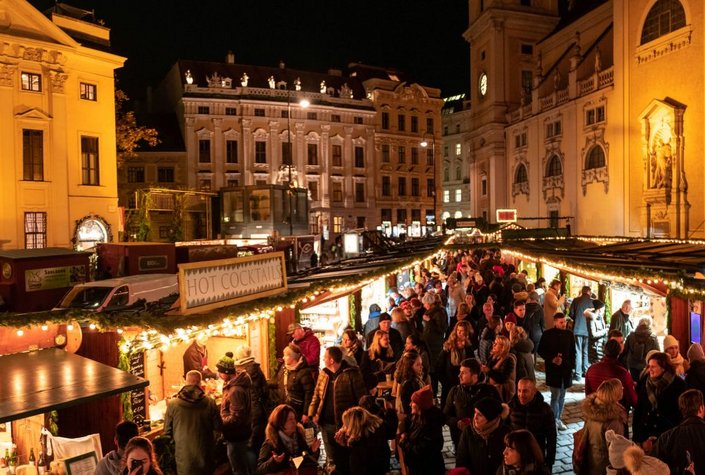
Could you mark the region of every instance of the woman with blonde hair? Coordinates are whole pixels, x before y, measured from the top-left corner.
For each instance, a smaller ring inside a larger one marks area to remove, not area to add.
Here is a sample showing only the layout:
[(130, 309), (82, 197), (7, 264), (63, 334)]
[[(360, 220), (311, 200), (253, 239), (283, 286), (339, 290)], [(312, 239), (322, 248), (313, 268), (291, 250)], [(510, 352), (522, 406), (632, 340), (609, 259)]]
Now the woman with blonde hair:
[(414, 332), (413, 326), (407, 317), (405, 310), (401, 307), (397, 307), (392, 310), (391, 315), (392, 320), (391, 327), (396, 330), (401, 334), (402, 341), (406, 341), (407, 337)]
[(443, 349), (438, 359), (436, 370), (439, 380), (442, 385), (441, 398), (441, 407), (445, 407), (445, 402), (448, 394), (451, 388), (459, 384), (459, 372), (462, 361), (468, 358), (474, 357), (474, 349), (471, 342), (471, 338), (473, 331), (472, 327), (469, 321), (459, 321), (454, 328), (448, 339), (443, 345)]
[(342, 416), (342, 426), (337, 432), (335, 437), (339, 444), (349, 448), (351, 475), (384, 475), (389, 471), (390, 453), (388, 439), (394, 437), (394, 433), (388, 434), (389, 430), (382, 419), (359, 406), (355, 406), (346, 410)]
[(511, 344), (509, 338), (503, 335), (497, 335), (495, 339), (486, 365), (482, 365), (482, 371), (489, 379), (489, 383), (495, 385), (499, 392), (503, 402), (509, 402), (515, 394), (516, 387), (515, 383), (516, 379), (516, 357), (510, 352), (511, 348)]
[(260, 450), (257, 462), (256, 474), (261, 475), (282, 473), (294, 468), (293, 459), (297, 457), (304, 457), (300, 468), (302, 473), (307, 473), (307, 469), (312, 473), (316, 473), (320, 444), (320, 440), (315, 437), (310, 446), (306, 441), (303, 425), (297, 423), (296, 411), (289, 405), (281, 404), (274, 409), (268, 418), (268, 422), (265, 432), (265, 440)]
[(396, 361), (394, 356), (394, 352), (391, 346), (388, 333), (379, 330), (374, 333), (372, 341), (367, 352), (363, 356), (361, 367), (362, 373), (368, 372), (373, 373), (379, 382), (384, 381), (387, 374), (393, 374)]
[(582, 458), (583, 462), (580, 467), (574, 467), (577, 473), (595, 475), (605, 473), (609, 463), (609, 456), (605, 432), (611, 430), (618, 434), (626, 434), (628, 419), (626, 411), (619, 402), (623, 397), (623, 387), (620, 379), (612, 378), (602, 382), (595, 393), (588, 396), (581, 404), (585, 422), (583, 437), (585, 441), (585, 451)]

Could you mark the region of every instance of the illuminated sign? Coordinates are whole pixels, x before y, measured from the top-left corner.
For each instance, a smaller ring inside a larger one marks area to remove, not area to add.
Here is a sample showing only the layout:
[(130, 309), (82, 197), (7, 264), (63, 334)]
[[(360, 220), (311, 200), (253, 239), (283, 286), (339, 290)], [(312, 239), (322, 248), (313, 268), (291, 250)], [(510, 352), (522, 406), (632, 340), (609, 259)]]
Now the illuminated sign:
[(75, 285), (86, 281), (86, 266), (80, 265), (68, 266), (25, 270), (25, 290), (28, 292), (71, 287)]
[(179, 264), (179, 277), (181, 312), (185, 314), (205, 311), (280, 293), (285, 292), (287, 288), (284, 254), (279, 252), (244, 257), (193, 263)]
[(517, 209), (496, 209), (496, 222), (498, 223), (517, 222)]

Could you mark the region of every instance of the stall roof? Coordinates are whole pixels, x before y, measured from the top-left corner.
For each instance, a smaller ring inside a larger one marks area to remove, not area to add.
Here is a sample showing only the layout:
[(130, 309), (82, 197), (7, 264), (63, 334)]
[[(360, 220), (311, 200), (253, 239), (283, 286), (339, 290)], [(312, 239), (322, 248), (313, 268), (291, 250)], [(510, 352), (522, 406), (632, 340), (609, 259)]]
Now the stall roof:
[(0, 385), (0, 423), (6, 422), (50, 411), (83, 403), (91, 400), (145, 387), (149, 384), (147, 380), (83, 357), (55, 348), (36, 351), (0, 356), (0, 365), (3, 371), (3, 381)]
[(30, 259), (51, 257), (58, 256), (89, 255), (89, 253), (65, 248), (50, 248), (26, 249), (4, 250), (0, 250), (0, 257), (11, 259)]

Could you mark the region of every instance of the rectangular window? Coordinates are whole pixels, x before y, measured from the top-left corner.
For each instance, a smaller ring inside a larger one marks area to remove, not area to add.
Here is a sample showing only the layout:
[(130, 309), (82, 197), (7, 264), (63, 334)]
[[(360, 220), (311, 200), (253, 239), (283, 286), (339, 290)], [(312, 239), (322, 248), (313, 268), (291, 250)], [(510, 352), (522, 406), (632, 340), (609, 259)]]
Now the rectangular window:
[(93, 101), (97, 101), (97, 86), (94, 84), (85, 83), (81, 82), (80, 85), (80, 99), (85, 100)]
[(41, 92), (42, 88), (41, 79), (41, 75), (27, 72), (21, 72), (21, 86), (22, 90), (37, 92)]
[(521, 70), (521, 85), (523, 93), (526, 99), (525, 99), (527, 104), (529, 102), (532, 94), (532, 86), (533, 78), (531, 70)]
[(426, 157), (427, 165), (431, 166), (434, 165), (434, 152), (433, 148), (427, 148), (426, 155)]
[(462, 153), (462, 145), (459, 143), (458, 142), (455, 146), (455, 154), (456, 156), (460, 156)]
[(239, 180), (237, 179), (228, 179), (226, 182), (226, 186), (229, 188), (239, 187)]
[(605, 121), (606, 117), (605, 111), (605, 107), (604, 106), (600, 106), (596, 108), (596, 119), (597, 123)]
[(487, 177), (485, 176), (484, 175), (481, 179), (481, 195), (483, 196), (487, 196), (488, 189), (487, 184)]
[(550, 210), (549, 213), (549, 226), (552, 228), (558, 228), (559, 226), (559, 211), (557, 210)]
[(285, 165), (291, 165), (293, 164), (292, 159), (292, 144), (289, 142), (282, 142), (281, 146), (282, 156), (282, 164)]
[(332, 189), (333, 201), (337, 203), (339, 203), (343, 201), (343, 183), (338, 181), (334, 181), (332, 184)]
[(433, 197), (435, 194), (435, 182), (433, 178), (429, 178), (428, 180), (427, 178), (427, 197)]
[(435, 210), (433, 209), (426, 209), (425, 214), (426, 218), (426, 222), (427, 224), (431, 223), (435, 223)]
[(265, 141), (255, 141), (255, 163), (260, 164), (267, 164), (267, 150)]
[(47, 248), (47, 212), (24, 212), (25, 248), (30, 249)]
[(238, 163), (238, 142), (235, 140), (226, 140), (226, 163), (233, 164)]
[(335, 123), (340, 123), (341, 121), (341, 116), (338, 114), (332, 114), (331, 117), (331, 121)]
[(411, 150), (411, 163), (414, 165), (418, 165), (419, 161), (419, 151), (417, 147), (412, 147)]
[(342, 228), (343, 218), (342, 216), (334, 216), (333, 219), (333, 232), (336, 233), (340, 233), (342, 232)]
[(385, 208), (381, 209), (381, 221), (386, 221), (391, 222), (392, 218), (392, 210), (390, 209)]
[(595, 108), (589, 109), (586, 112), (586, 125), (591, 125), (605, 121), (605, 106), (600, 106)]
[(390, 148), (389, 144), (382, 144), (382, 162), (385, 163), (389, 163), (390, 161)]
[(355, 167), (360, 168), (364, 168), (365, 166), (364, 153), (364, 148), (360, 146), (356, 146), (354, 149), (354, 159)]
[(210, 138), (205, 140), (199, 140), (199, 163), (210, 163), (211, 161), (210, 147), (211, 143)]
[(518, 148), (523, 147), (527, 145), (527, 135), (526, 131), (521, 133), (515, 135), (515, 148)]
[(418, 117), (416, 116), (411, 116), (410, 121), (410, 131), (413, 133), (417, 133), (418, 131)]
[(399, 146), (398, 149), (398, 162), (401, 163), (405, 163), (406, 159), (406, 150), (405, 146)]
[(43, 164), (43, 131), (39, 130), (23, 129), (23, 179), (27, 181), (44, 181)]
[(381, 193), (383, 197), (390, 197), (391, 195), (391, 177), (389, 176), (382, 176), (382, 189)]
[(318, 144), (314, 143), (308, 143), (307, 146), (307, 161), (308, 165), (317, 166), (318, 164)]
[(81, 139), (82, 176), (82, 185), (100, 185), (99, 166), (99, 143), (97, 137), (90, 137), (82, 136)]
[(443, 202), (445, 203), (449, 203), (450, 201), (450, 190), (443, 190)]
[(199, 182), (199, 190), (202, 191), (206, 192), (211, 191), (212, 187), (212, 184), (211, 179), (200, 179)]
[(355, 116), (353, 122), (357, 125), (362, 125), (363, 123), (363, 118), (359, 116)]
[(427, 118), (426, 121), (426, 133), (430, 134), (434, 134), (434, 119), (432, 118)]
[(381, 124), (381, 128), (384, 130), (388, 130), (390, 126), (389, 116), (389, 112), (382, 112)]
[(411, 196), (416, 197), (420, 196), (420, 192), (419, 179), (412, 176), (411, 181)]
[(127, 179), (128, 183), (145, 183), (145, 171), (144, 167), (139, 167), (128, 167), (127, 172)]
[(533, 53), (533, 48), (532, 44), (522, 43), (520, 49), (522, 55), (532, 55)]
[(204, 114), (206, 115), (210, 113), (210, 109), (209, 106), (198, 106), (198, 114)]
[(342, 145), (341, 145), (336, 144), (332, 145), (332, 165), (335, 167), (342, 167)]
[(460, 189), (456, 189), (455, 192), (455, 202), (461, 202), (462, 200), (462, 190)]
[(280, 113), (281, 118), (288, 118), (289, 116), (289, 111), (287, 110), (281, 110)]
[(309, 191), (311, 200), (314, 201), (319, 201), (318, 182), (316, 181), (309, 181), (308, 186)]
[(307, 112), (307, 119), (310, 120), (317, 120), (317, 112)]
[(232, 107), (226, 107), (225, 110), (225, 115), (233, 116), (237, 115), (237, 112), (236, 108)]
[(175, 172), (174, 167), (158, 167), (157, 172), (157, 181), (160, 183), (175, 183)]
[(397, 209), (397, 223), (405, 223), (407, 218), (407, 209), (403, 209), (399, 208), (401, 209)]
[(560, 120), (556, 120), (556, 121), (551, 122), (546, 125), (546, 137), (549, 138), (557, 136), (560, 136), (562, 132), (561, 122)]
[(406, 178), (404, 177), (398, 177), (398, 196), (406, 196)]
[(405, 131), (405, 125), (406, 121), (405, 119), (405, 115), (401, 114), (399, 114), (398, 117), (398, 131)]
[(264, 117), (265, 115), (265, 109), (261, 108), (255, 108), (254, 111), (254, 115), (258, 117)]
[(419, 209), (412, 209), (411, 212), (411, 219), (413, 223), (415, 221), (420, 222), (421, 220), (421, 210)]
[(365, 187), (364, 183), (356, 182), (355, 185), (355, 201), (358, 203), (364, 203), (365, 201)]

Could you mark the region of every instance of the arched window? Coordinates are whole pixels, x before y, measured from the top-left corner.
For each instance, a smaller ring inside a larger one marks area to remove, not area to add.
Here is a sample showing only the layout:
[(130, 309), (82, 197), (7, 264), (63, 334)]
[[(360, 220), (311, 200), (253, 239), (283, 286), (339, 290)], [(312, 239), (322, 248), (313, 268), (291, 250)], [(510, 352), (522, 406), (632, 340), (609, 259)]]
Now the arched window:
[(450, 171), (448, 167), (444, 168), (444, 181), (446, 181), (446, 182), (450, 180)]
[(515, 181), (513, 181), (517, 184), (526, 183), (528, 182), (528, 175), (526, 167), (524, 164), (520, 164), (517, 168), (515, 174)]
[(461, 167), (457, 167), (456, 170), (456, 174), (455, 179), (457, 180), (461, 180), (462, 178), (462, 176)]
[(550, 158), (547, 164), (546, 169), (546, 177), (553, 177), (562, 175), (562, 167), (560, 159), (557, 155), (553, 154)]
[(604, 152), (601, 146), (595, 144), (590, 150), (587, 157), (585, 165), (585, 170), (595, 169), (605, 167), (606, 161)]
[(658, 0), (652, 7), (648, 13), (642, 29), (641, 42), (642, 45), (652, 41), (671, 32), (684, 27), (686, 23), (685, 11), (679, 0)]

